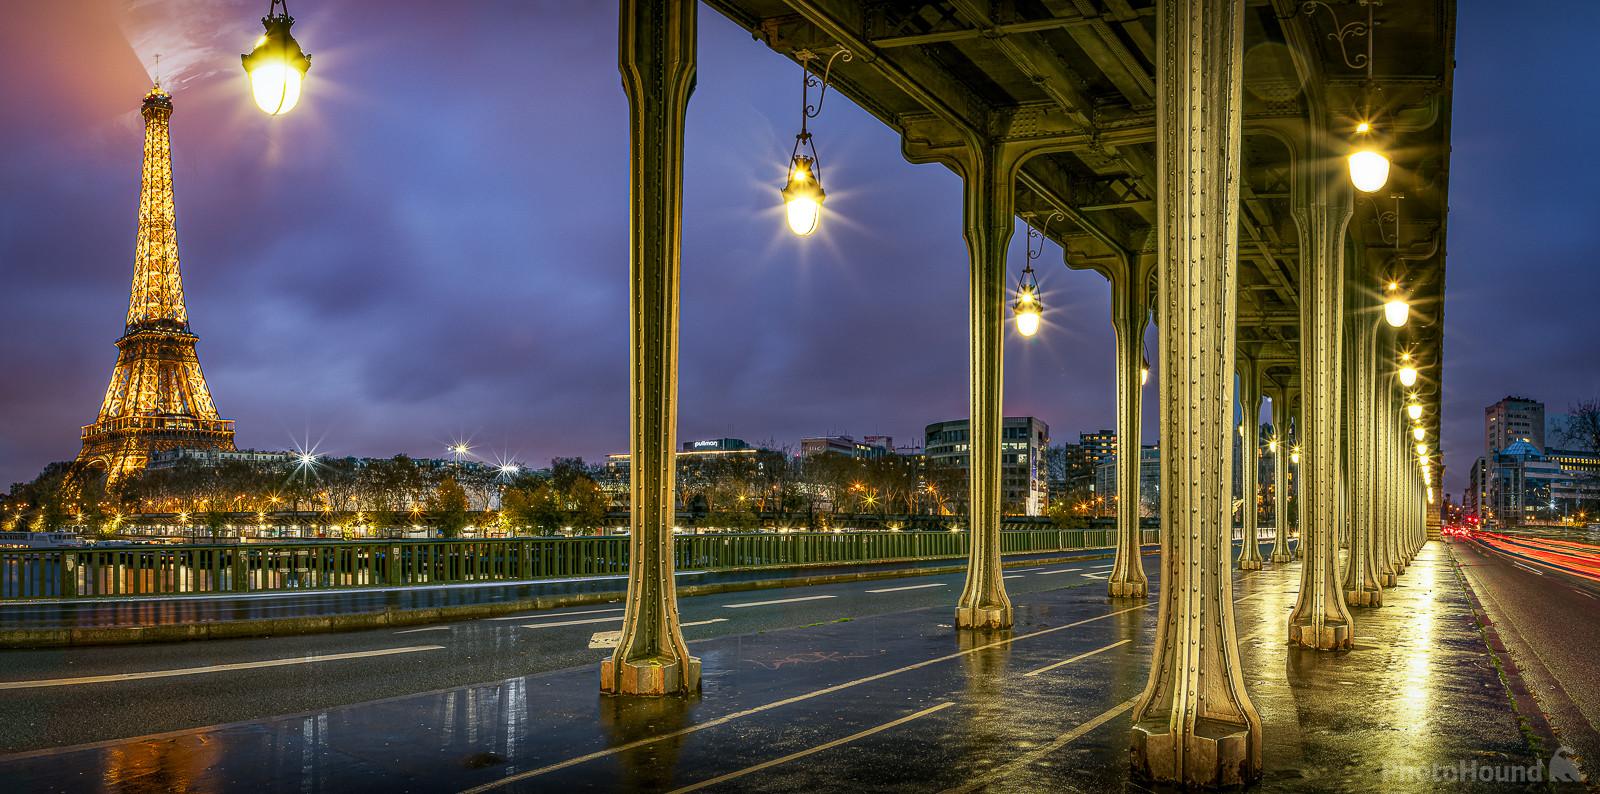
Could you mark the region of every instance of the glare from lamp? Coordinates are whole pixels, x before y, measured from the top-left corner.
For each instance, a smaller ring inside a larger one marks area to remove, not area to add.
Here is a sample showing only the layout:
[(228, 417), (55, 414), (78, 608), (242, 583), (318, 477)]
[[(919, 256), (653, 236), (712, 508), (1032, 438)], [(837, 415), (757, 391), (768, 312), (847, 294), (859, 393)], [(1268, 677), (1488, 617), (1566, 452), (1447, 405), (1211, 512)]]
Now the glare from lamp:
[(1362, 149), (1349, 155), (1348, 164), (1351, 181), (1356, 188), (1362, 192), (1371, 193), (1381, 190), (1387, 183), (1390, 164), (1387, 157), (1373, 149)]

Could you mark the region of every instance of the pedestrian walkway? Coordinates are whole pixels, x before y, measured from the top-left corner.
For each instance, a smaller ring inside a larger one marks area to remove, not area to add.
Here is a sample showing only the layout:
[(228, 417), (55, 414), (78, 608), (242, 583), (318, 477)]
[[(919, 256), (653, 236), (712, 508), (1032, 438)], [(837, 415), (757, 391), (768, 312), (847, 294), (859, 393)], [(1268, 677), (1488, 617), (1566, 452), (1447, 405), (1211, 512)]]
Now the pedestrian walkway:
[[(621, 701), (598, 696), (595, 666), (301, 714), (84, 747), (0, 757), (0, 777), (51, 790), (235, 789), (470, 791), (603, 790), (819, 791), (845, 786), (868, 791), (958, 791), (1121, 790), (1127, 783), (1128, 710), (1145, 683), (1156, 618), (1155, 601), (1109, 602), (1099, 583), (1022, 595), (1016, 602), (1017, 625), (1010, 633), (964, 636), (951, 629), (951, 609), (926, 609), (691, 643), (703, 664), (704, 693), (693, 700)], [(1469, 600), (1443, 546), (1431, 543), (1377, 609), (1357, 612), (1356, 649), (1339, 653), (1292, 650), (1282, 642), (1298, 576), (1298, 563), (1239, 576), (1235, 593), (1247, 683), (1264, 724), (1265, 790), (1398, 791), (1444, 789), (1469, 767), (1475, 775), (1509, 774), (1545, 763), (1529, 751), (1474, 621)]]

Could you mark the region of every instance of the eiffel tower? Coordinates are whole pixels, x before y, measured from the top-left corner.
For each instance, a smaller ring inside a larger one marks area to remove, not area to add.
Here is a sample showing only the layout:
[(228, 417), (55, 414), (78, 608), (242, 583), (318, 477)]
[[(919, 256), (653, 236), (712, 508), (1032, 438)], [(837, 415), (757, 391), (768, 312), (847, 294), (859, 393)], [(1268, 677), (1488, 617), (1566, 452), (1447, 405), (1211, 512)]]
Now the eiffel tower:
[(183, 293), (176, 236), (169, 131), (172, 97), (157, 83), (144, 98), (142, 108), (145, 130), (135, 264), (125, 332), (117, 341), (118, 359), (96, 421), (82, 428), (82, 448), (74, 467), (80, 472), (103, 471), (111, 482), (146, 468), (151, 453), (176, 448), (235, 450), (233, 422), (219, 418), (196, 355), (197, 336), (190, 330)]

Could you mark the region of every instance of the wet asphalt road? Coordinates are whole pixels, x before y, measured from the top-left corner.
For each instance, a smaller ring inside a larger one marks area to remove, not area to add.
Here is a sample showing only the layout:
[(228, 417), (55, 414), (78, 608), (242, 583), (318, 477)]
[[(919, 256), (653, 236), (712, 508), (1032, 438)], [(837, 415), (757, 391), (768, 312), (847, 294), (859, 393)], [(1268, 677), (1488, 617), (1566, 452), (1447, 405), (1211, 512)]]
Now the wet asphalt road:
[(1581, 754), (1586, 769), (1595, 769), (1600, 758), (1600, 590), (1552, 572), (1542, 573), (1465, 541), (1449, 544), (1474, 591), (1562, 743)]
[[(411, 628), (271, 638), (0, 652), (0, 753), (89, 743), (289, 714), (593, 664), (610, 652), (589, 647), (592, 635), (621, 627), (621, 603), (610, 603)], [(867, 616), (948, 605), (952, 612), (965, 574), (960, 573), (690, 597), (680, 600), (685, 636), (691, 644), (713, 638), (844, 621)], [(1048, 565), (1024, 564), (1006, 570), (1008, 592), (1022, 594), (1076, 587), (1102, 587), (1110, 559)], [(238, 664), (234, 669), (198, 671), (194, 668)], [(134, 675), (130, 680), (73, 680)], [(142, 673), (180, 671), (177, 675), (147, 677)], [(39, 681), (62, 679), (62, 685), (38, 686)]]

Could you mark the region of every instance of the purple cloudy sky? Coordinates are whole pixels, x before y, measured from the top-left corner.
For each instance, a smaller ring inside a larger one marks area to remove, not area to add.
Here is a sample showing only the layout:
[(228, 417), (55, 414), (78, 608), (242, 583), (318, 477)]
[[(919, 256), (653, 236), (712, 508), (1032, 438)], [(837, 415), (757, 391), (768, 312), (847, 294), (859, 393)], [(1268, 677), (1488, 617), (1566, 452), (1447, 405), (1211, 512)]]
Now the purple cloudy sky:
[[(286, 118), (267, 118), (251, 106), (237, 56), (257, 35), (265, 0), (70, 0), (9, 8), (0, 45), (0, 483), (30, 478), (44, 463), (76, 454), (78, 426), (93, 420), (114, 360), (131, 270), (141, 124), (137, 111), (157, 51), (172, 92), (178, 227), (190, 313), (215, 400), (244, 447), (285, 448), (306, 437), (330, 454), (438, 456), (458, 436), (489, 458), (505, 454), (539, 465), (558, 455), (601, 456), (627, 446), (627, 140), (612, 2), (401, 2), (296, 0), (297, 36), (315, 58), (302, 105)], [(966, 413), (965, 266), (958, 179), (940, 167), (907, 165), (891, 132), (839, 96), (813, 125), (828, 173), (828, 215), (818, 236), (800, 241), (784, 232), (776, 196), (797, 119), (798, 69), (713, 12), (701, 12), (699, 82), (689, 113), (682, 295), (680, 438), (731, 436), (793, 444), (804, 434), (884, 434), (919, 442), (923, 424)], [(1597, 8), (1573, 1), (1557, 27), (1470, 0), (1460, 6), (1446, 350), (1446, 447), (1454, 494), (1481, 444), (1481, 407), (1511, 391), (1562, 405), (1600, 394), (1597, 161), (1578, 155), (1600, 137), (1600, 113), (1559, 79), (1587, 80)], [(1027, 344), (1007, 344), (1007, 412), (1045, 418), (1058, 441), (1113, 424), (1108, 287), (1097, 275), (1066, 271), (1054, 246), (1043, 257), (1049, 328)], [(1014, 272), (1023, 260), (1021, 231), (1012, 241)]]

